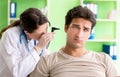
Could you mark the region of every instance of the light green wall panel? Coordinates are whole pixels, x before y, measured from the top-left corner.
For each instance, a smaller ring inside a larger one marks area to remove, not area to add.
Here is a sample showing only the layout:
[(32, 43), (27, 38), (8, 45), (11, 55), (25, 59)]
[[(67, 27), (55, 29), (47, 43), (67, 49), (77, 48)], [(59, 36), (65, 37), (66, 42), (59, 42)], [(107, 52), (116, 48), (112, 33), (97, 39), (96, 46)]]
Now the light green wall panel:
[(7, 15), (8, 17), (7, 11), (8, 13), (7, 8), (8, 8), (7, 4), (7, 0), (0, 0), (0, 30), (7, 26)]
[(94, 30), (95, 35), (95, 39), (115, 39), (116, 37), (116, 29), (115, 31), (116, 27), (116, 23), (114, 22), (106, 22), (102, 21), (104, 22), (97, 22), (97, 23)]
[(115, 43), (113, 42), (87, 42), (86, 45), (85, 45), (88, 50), (91, 50), (97, 52), (103, 52), (102, 48), (104, 44), (107, 45), (115, 45)]

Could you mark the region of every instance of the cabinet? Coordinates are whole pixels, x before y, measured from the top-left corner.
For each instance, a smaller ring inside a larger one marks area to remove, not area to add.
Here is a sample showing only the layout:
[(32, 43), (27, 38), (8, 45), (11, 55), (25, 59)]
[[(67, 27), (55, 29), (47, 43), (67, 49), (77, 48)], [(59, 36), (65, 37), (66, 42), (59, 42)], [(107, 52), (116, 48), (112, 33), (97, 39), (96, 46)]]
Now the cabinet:
[(120, 62), (120, 56), (119, 58), (120, 52), (120, 40), (119, 42), (120, 36), (119, 37), (120, 31), (120, 29), (119, 31), (120, 27), (119, 25), (120, 23), (120, 15), (119, 17), (120, 10), (119, 12), (120, 8), (120, 1), (118, 0), (80, 0), (80, 4), (83, 6), (85, 6), (89, 7), (96, 12), (96, 8), (91, 6), (96, 5), (97, 5), (97, 15), (96, 17), (97, 23), (94, 29), (94, 39), (89, 39), (86, 45), (87, 48), (90, 49), (97, 51), (103, 51), (102, 49), (104, 44), (107, 45), (115, 45), (117, 50), (116, 51), (117, 59), (116, 64), (118, 68), (120, 64), (119, 60)]
[[(47, 11), (48, 13), (48, 0), (8, 0), (8, 26), (12, 21), (17, 20), (18, 20), (21, 13), (26, 9), (32, 7), (37, 8), (41, 10), (42, 10), (43, 13), (45, 13), (45, 15), (48, 15)], [(16, 17), (10, 17), (10, 11), (11, 7), (10, 9), (11, 3), (16, 3)]]

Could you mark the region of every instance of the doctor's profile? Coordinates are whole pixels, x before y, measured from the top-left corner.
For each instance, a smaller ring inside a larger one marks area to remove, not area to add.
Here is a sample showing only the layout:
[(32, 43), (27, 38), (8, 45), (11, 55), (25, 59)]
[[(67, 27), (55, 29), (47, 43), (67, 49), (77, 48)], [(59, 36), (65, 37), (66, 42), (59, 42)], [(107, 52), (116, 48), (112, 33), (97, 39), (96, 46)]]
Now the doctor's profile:
[(117, 77), (117, 70), (113, 61), (110, 56), (102, 52), (96, 52), (92, 50), (88, 50), (85, 46), (85, 45), (87, 41), (90, 36), (92, 29), (96, 26), (96, 20), (94, 15), (91, 10), (90, 11), (87, 7), (83, 7), (79, 5), (72, 8), (66, 13), (65, 20), (64, 30), (66, 34), (66, 42), (65, 46), (62, 47), (57, 51), (51, 54), (43, 56), (41, 58), (36, 66), (36, 67), (29, 76), (30, 77)]
[(0, 39), (1, 37), (0, 42), (0, 77), (27, 77), (34, 69), (39, 60), (40, 60), (41, 56), (46, 55), (47, 55), (49, 51), (48, 52), (47, 46), (50, 41), (53, 40), (54, 36), (54, 32), (48, 32), (48, 30), (47, 30), (50, 25), (50, 23), (46, 16), (38, 9), (36, 8), (30, 8), (26, 9), (22, 14), (21, 12), (20, 19), (15, 21), (8, 26), (2, 30), (1, 29), (0, 36), (1, 34)]

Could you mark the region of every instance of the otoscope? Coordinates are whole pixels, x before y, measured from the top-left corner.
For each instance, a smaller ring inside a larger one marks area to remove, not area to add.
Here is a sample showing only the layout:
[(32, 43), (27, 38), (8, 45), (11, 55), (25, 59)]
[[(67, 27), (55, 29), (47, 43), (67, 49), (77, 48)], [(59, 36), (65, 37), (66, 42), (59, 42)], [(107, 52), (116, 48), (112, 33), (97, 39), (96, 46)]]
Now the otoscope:
[(60, 28), (52, 27), (51, 33), (52, 32), (54, 32), (56, 30), (60, 30)]
[[(51, 32), (54, 32), (56, 30), (60, 30), (60, 28), (52, 27)], [(46, 48), (48, 49), (50, 42), (49, 42)]]

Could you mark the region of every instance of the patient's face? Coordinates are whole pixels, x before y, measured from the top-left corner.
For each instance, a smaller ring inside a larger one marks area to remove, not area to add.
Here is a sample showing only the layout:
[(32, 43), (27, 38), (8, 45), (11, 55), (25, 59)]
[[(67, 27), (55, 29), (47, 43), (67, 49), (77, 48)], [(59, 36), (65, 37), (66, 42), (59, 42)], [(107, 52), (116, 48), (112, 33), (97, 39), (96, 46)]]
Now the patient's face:
[(67, 44), (72, 46), (75, 47), (80, 47), (84, 46), (84, 45), (88, 39), (90, 35), (91, 31), (92, 23), (89, 21), (82, 18), (74, 18), (71, 22), (71, 23), (68, 28), (66, 26), (65, 31), (67, 34)]

